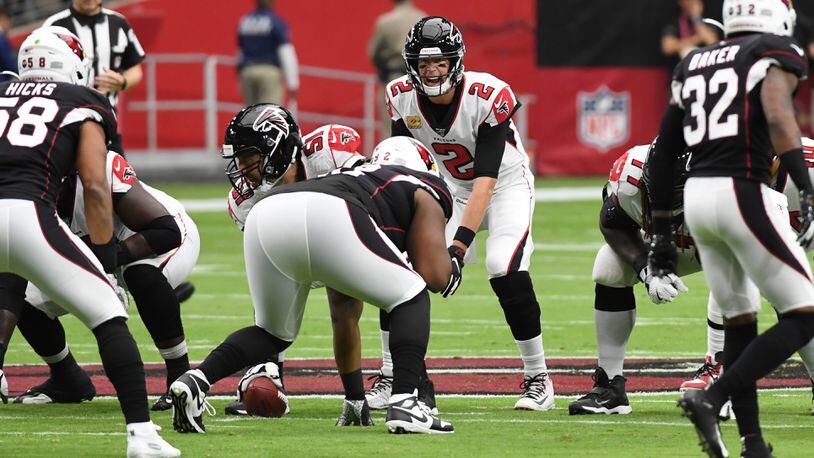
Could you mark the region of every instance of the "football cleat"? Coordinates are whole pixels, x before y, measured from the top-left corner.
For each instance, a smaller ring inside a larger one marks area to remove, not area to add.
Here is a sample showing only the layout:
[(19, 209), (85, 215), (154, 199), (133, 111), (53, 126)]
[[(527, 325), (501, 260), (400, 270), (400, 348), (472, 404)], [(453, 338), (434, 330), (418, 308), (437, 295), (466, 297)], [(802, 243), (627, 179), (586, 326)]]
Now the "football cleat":
[(8, 397), (9, 393), (7, 380), (2, 369), (0, 369), (0, 399), (4, 404), (8, 404)]
[(429, 410), (426, 405), (418, 401), (417, 394), (417, 390), (412, 393), (399, 394), (391, 396), (391, 402), (388, 407), (386, 421), (386, 425), (390, 433), (398, 434), (411, 433), (438, 434), (447, 434), (454, 433), (453, 425), (448, 422), (441, 420)]
[(155, 457), (177, 457), (181, 455), (180, 451), (172, 446), (159, 436), (157, 431), (161, 428), (150, 422), (134, 424), (127, 425), (127, 458)]
[(172, 400), (171, 396), (169, 392), (168, 392), (160, 396), (151, 407), (151, 411), (166, 411), (172, 409)]
[(214, 416), (215, 410), (206, 399), (206, 392), (211, 387), (203, 374), (200, 370), (194, 369), (186, 372), (170, 385), (170, 391), (173, 407), (173, 428), (177, 431), (183, 433), (204, 433), (203, 415), (205, 411)]
[(610, 381), (604, 369), (598, 366), (591, 378), (594, 380), (594, 388), (590, 392), (569, 404), (569, 415), (598, 414), (629, 414), (632, 410), (625, 392), (625, 387), (626, 379), (619, 374)]
[(392, 391), (393, 377), (384, 376), (380, 371), (379, 374), (370, 377), (367, 379), (375, 381), (365, 396), (370, 409), (375, 410), (383, 410), (388, 408), (388, 406)]
[(773, 449), (771, 445), (765, 443), (765, 442), (761, 435), (757, 434), (751, 434), (740, 438), (742, 446), (741, 451), (741, 458), (775, 458), (772, 454)]
[(224, 411), (226, 415), (248, 416), (248, 414), (245, 405), (240, 401), (236, 401), (226, 405)]
[(432, 381), (428, 378), (422, 378), (419, 383), (418, 392), (418, 402), (423, 403), (434, 415), (438, 415), (438, 410), (436, 405), (434, 385)]
[(711, 356), (706, 356), (704, 364), (695, 372), (693, 378), (682, 383), (679, 391), (683, 393), (688, 390), (695, 389), (705, 389), (717, 380), (721, 372), (722, 364), (714, 362)]
[(553, 384), (547, 373), (541, 373), (534, 376), (525, 376), (523, 381), (520, 386), (524, 392), (514, 406), (515, 410), (543, 411), (554, 409), (555, 407)]
[(352, 400), (344, 399), (343, 402), (342, 411), (336, 423), (336, 426), (374, 426), (366, 400)]
[(717, 416), (719, 410), (710, 399), (709, 396), (705, 390), (689, 390), (683, 393), (677, 404), (683, 411), (683, 415), (688, 418), (694, 424), (702, 449), (710, 458), (728, 458), (729, 454), (723, 441)]
[(190, 282), (186, 281), (181, 283), (176, 287), (174, 289), (175, 294), (179, 304), (184, 302), (188, 300), (193, 294), (195, 290), (195, 286)]
[(67, 381), (59, 381), (51, 377), (41, 384), (33, 387), (29, 389), (22, 394), (15, 398), (14, 403), (23, 404), (73, 403), (79, 403), (92, 400), (96, 394), (95, 388), (90, 379), (84, 371), (79, 371), (74, 379)]

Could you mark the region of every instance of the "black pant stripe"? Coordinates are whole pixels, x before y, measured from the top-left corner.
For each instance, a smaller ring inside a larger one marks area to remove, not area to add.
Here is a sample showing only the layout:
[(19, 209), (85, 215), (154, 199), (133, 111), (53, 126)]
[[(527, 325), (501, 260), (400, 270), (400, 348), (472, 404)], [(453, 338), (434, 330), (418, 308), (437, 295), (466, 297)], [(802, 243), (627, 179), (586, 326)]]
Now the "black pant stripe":
[(761, 184), (754, 181), (733, 179), (734, 189), (741, 215), (746, 225), (768, 252), (810, 281), (808, 274), (774, 228), (764, 206), (761, 188)]
[(510, 261), (509, 266), (507, 273), (515, 272), (519, 270), (524, 251), (528, 239), (529, 229), (528, 227), (521, 240), (518, 244), (514, 252)]
[(412, 271), (392, 250), (382, 239), (380, 233), (376, 229), (368, 213), (353, 204), (347, 203), (348, 211), (350, 218), (357, 236), (361, 243), (372, 252), (384, 260), (405, 268)]

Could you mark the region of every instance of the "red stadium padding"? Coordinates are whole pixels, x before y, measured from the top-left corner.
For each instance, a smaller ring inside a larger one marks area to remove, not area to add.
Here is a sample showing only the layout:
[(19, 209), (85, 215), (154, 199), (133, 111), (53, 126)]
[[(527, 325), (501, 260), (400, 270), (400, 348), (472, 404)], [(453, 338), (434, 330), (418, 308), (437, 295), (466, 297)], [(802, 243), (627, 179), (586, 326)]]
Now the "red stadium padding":
[[(518, 394), (521, 380), (519, 360), (511, 358), (434, 358), (426, 361), (437, 392), (443, 394)], [(626, 363), (628, 392), (676, 391), (681, 383), (691, 376), (699, 361), (683, 359), (649, 359), (645, 360), (631, 360)], [(309, 360), (290, 360), (285, 363), (284, 380), (287, 394), (340, 394), (342, 390), (340, 379), (336, 374), (334, 361), (325, 359)], [(557, 395), (564, 395), (585, 393), (591, 389), (592, 383), (590, 376), (596, 363), (594, 359), (549, 359), (548, 363)], [(760, 381), (759, 386), (765, 388), (809, 387), (810, 383), (801, 364), (797, 362), (790, 362)], [(12, 396), (22, 393), (27, 388), (42, 382), (48, 375), (47, 366), (7, 366), (5, 370)], [(146, 366), (148, 393), (155, 395), (161, 394), (166, 389), (163, 365), (151, 364)], [(98, 395), (114, 395), (113, 387), (105, 377), (101, 365), (88, 365), (83, 368), (90, 373)], [(239, 376), (233, 376), (220, 381), (211, 389), (210, 394), (233, 395)], [(368, 372), (375, 371), (379, 364), (378, 360), (368, 359), (363, 361), (363, 368)]]

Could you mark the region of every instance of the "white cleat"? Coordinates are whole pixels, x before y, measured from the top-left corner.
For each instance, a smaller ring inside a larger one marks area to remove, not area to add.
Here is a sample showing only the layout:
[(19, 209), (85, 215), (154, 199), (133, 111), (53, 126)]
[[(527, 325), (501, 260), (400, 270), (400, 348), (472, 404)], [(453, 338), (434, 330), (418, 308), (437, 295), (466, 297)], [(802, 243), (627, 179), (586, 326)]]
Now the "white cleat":
[(4, 404), (8, 404), (8, 393), (9, 395), (7, 380), (2, 369), (0, 369), (0, 399)]
[(428, 407), (417, 399), (417, 390), (412, 393), (400, 394), (391, 397), (391, 403), (388, 407), (387, 415), (385, 424), (390, 433), (399, 434), (412, 433), (435, 434), (449, 434), (454, 433), (454, 428), (452, 424), (442, 420), (432, 413)]
[(181, 452), (172, 446), (159, 436), (157, 431), (161, 428), (151, 422), (146, 422), (127, 425), (127, 458), (157, 457), (176, 457), (181, 456)]
[(206, 401), (206, 392), (210, 386), (204, 375), (200, 370), (194, 369), (186, 372), (170, 385), (170, 391), (173, 407), (173, 427), (177, 432), (186, 433), (204, 433), (203, 415), (205, 411), (215, 416), (214, 408)]
[(373, 379), (374, 383), (370, 390), (365, 395), (368, 405), (371, 410), (383, 410), (388, 408), (392, 391), (393, 377), (388, 377), (379, 372), (379, 374), (369, 377), (369, 380)]
[(555, 404), (553, 384), (547, 373), (541, 373), (534, 376), (525, 376), (521, 386), (523, 389), (523, 393), (520, 398), (514, 406), (514, 410), (545, 411), (550, 410), (555, 408)]

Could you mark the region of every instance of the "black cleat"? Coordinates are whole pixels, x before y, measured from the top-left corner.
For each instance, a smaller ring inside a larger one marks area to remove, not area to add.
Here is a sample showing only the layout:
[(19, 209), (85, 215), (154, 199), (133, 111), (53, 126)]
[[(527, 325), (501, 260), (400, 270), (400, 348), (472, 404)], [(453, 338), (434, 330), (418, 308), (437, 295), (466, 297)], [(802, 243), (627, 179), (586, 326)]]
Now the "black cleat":
[(441, 420), (435, 415), (422, 403), (418, 401), (416, 390), (411, 394), (400, 394), (391, 396), (391, 402), (388, 407), (386, 421), (386, 425), (390, 433), (398, 434), (411, 433), (438, 434), (447, 434), (454, 433), (453, 425), (448, 422)]
[(245, 405), (239, 401), (234, 402), (230, 403), (225, 407), (224, 411), (226, 415), (244, 416), (248, 416), (248, 414)]
[(772, 454), (773, 449), (771, 445), (767, 445), (761, 435), (757, 434), (751, 434), (741, 438), (742, 447), (741, 452), (741, 458), (775, 458)]
[(594, 383), (594, 387), (592, 391), (569, 404), (569, 415), (600, 414), (629, 414), (632, 410), (625, 392), (625, 387), (626, 379), (620, 375), (615, 376), (613, 380), (609, 380), (605, 371), (599, 366), (592, 376)]
[(344, 399), (343, 404), (342, 411), (335, 425), (338, 426), (362, 426), (366, 427), (371, 426), (375, 426), (370, 415), (370, 410), (365, 399), (359, 400), (352, 400)]
[(79, 403), (92, 400), (96, 394), (95, 388), (91, 380), (83, 370), (76, 373), (75, 377), (69, 380), (58, 380), (51, 377), (41, 384), (28, 389), (27, 391), (15, 398), (14, 403), (23, 404), (73, 403)]
[(428, 378), (422, 378), (419, 383), (418, 392), (418, 401), (424, 404), (435, 416), (439, 413), (436, 405), (434, 385), (432, 381)]
[(150, 411), (166, 411), (172, 409), (172, 400), (171, 395), (167, 392), (159, 397), (151, 407)]
[(188, 300), (194, 293), (196, 287), (191, 282), (185, 281), (178, 285), (174, 290), (177, 299), (179, 304), (184, 302)]
[(719, 425), (718, 414), (720, 407), (715, 405), (705, 390), (690, 390), (683, 393), (677, 404), (683, 411), (685, 417), (689, 418), (694, 425), (703, 451), (711, 458), (728, 458), (729, 454), (723, 441)]
[(208, 412), (214, 416), (214, 410), (206, 399), (206, 392), (210, 387), (202, 372), (196, 369), (186, 372), (170, 385), (170, 391), (173, 407), (173, 427), (177, 432), (186, 433), (204, 433), (203, 413)]

